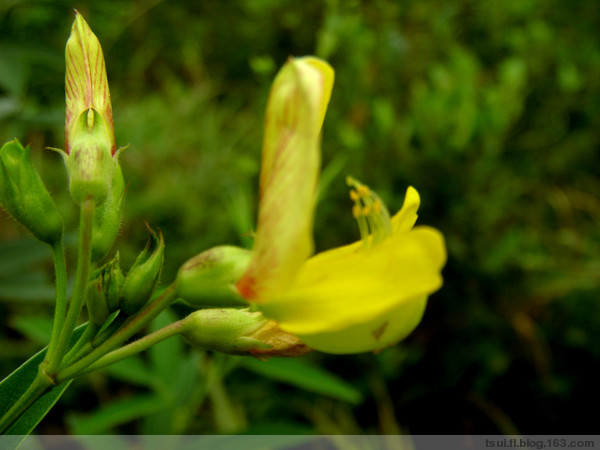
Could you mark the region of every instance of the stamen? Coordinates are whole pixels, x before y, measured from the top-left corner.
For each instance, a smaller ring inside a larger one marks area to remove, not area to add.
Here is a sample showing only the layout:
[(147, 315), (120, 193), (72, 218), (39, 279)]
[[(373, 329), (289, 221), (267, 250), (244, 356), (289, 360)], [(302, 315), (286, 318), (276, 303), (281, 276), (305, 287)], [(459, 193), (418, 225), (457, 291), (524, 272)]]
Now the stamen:
[(373, 211), (375, 214), (379, 214), (382, 208), (381, 202), (377, 199), (373, 204)]
[(363, 248), (368, 249), (380, 243), (392, 234), (392, 227), (389, 212), (379, 197), (366, 186), (351, 177), (347, 177), (347, 184), (353, 188), (350, 191), (350, 197), (354, 204), (352, 211), (353, 215), (357, 220), (363, 244)]
[(364, 185), (360, 185), (357, 187), (357, 191), (360, 197), (365, 197), (370, 195), (370, 191), (368, 187)]

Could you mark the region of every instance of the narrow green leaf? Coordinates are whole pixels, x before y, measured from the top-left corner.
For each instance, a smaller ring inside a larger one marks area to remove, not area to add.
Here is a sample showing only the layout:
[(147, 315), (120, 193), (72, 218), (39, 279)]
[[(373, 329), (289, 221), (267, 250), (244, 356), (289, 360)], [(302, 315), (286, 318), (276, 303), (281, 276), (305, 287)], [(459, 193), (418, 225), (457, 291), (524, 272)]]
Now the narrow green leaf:
[(55, 296), (55, 288), (43, 273), (34, 272), (25, 277), (14, 277), (9, 280), (2, 280), (0, 287), (0, 299), (20, 302), (53, 304)]
[[(182, 338), (174, 337), (156, 344), (149, 348), (148, 353), (152, 367), (153, 372), (165, 382), (170, 383), (174, 380), (181, 366), (181, 362), (185, 359), (184, 354), (185, 345)], [(177, 316), (171, 311), (167, 309), (155, 318), (151, 326), (151, 331), (155, 331), (169, 325), (177, 320)]]
[(240, 358), (241, 365), (247, 369), (265, 377), (273, 380), (285, 383), (313, 392), (354, 404), (360, 403), (362, 399), (362, 394), (352, 386), (339, 378), (333, 374), (318, 367), (310, 365), (304, 361), (296, 359), (271, 359), (265, 362), (260, 361), (253, 358)]
[(45, 316), (16, 316), (11, 319), (11, 326), (29, 339), (42, 345), (49, 342), (51, 334), (53, 323), (51, 319)]
[(30, 268), (32, 265), (46, 261), (50, 259), (51, 255), (46, 245), (41, 243), (32, 237), (28, 237), (19, 240), (0, 243), (0, 272), (2, 278), (7, 279), (16, 274), (22, 273), (24, 268)]
[[(51, 389), (43, 395), (6, 431), (5, 435), (20, 435), (13, 438), (6, 436), (0, 438), (0, 446), (3, 450), (15, 448), (19, 445), (23, 438), (31, 432), (55, 404), (70, 384), (71, 380)], [(0, 383), (0, 416), (6, 413), (28, 388), (37, 375), (39, 366), (45, 357), (46, 349), (43, 349), (23, 364)], [(70, 347), (86, 328), (86, 324), (76, 329), (71, 340)]]
[(164, 382), (151, 370), (148, 367), (139, 356), (135, 356), (123, 360), (115, 364), (109, 366), (104, 369), (105, 372), (116, 378), (136, 385), (154, 388), (161, 385)]
[(114, 402), (105, 408), (94, 412), (89, 415), (84, 417), (72, 416), (69, 420), (71, 425), (71, 429), (74, 434), (86, 435), (106, 433), (114, 427), (159, 411), (164, 405), (159, 396), (153, 394), (149, 394)]

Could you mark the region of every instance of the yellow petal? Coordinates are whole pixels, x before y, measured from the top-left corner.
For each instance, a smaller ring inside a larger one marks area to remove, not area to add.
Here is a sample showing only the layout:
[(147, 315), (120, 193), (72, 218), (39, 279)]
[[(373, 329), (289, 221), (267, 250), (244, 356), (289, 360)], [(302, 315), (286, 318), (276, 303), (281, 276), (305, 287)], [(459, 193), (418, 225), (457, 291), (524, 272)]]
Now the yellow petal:
[(65, 78), (66, 108), (65, 130), (66, 152), (70, 153), (72, 136), (76, 122), (83, 112), (93, 108), (101, 117), (111, 144), (111, 153), (114, 154), (116, 148), (110, 96), (103, 53), (99, 41), (81, 15), (76, 12), (76, 17), (72, 27), (71, 34), (67, 42), (65, 51), (66, 59), (66, 74)]
[(417, 219), (417, 211), (420, 205), (420, 197), (416, 189), (411, 186), (407, 188), (403, 205), (399, 212), (391, 218), (393, 232), (398, 233), (408, 232), (414, 225)]
[(418, 227), (408, 232), (396, 234), (370, 250), (349, 252), (350, 246), (318, 255), (307, 261), (290, 287), (286, 292), (258, 306), (265, 315), (279, 323), (284, 330), (303, 337), (313, 334), (341, 331), (353, 326), (367, 323), (378, 317), (382, 317), (399, 308), (403, 304), (428, 295), (438, 289), (442, 285), (441, 269), (446, 259), (443, 237), (437, 230), (427, 227)]
[(337, 354), (351, 354), (379, 350), (396, 344), (410, 334), (420, 322), (424, 313), (427, 301), (427, 296), (405, 301), (387, 313), (379, 315), (369, 321), (335, 331), (304, 335), (299, 335), (300, 339), (309, 347), (322, 352)]
[(248, 270), (236, 286), (245, 298), (259, 302), (266, 292), (282, 291), (289, 284), (301, 265), (312, 252), (312, 227), (316, 188), (320, 163), (320, 133), (333, 82), (333, 71), (327, 63), (312, 57), (289, 59), (276, 77), (271, 90), (267, 107), (260, 184), (260, 201), (257, 230), (251, 263)]

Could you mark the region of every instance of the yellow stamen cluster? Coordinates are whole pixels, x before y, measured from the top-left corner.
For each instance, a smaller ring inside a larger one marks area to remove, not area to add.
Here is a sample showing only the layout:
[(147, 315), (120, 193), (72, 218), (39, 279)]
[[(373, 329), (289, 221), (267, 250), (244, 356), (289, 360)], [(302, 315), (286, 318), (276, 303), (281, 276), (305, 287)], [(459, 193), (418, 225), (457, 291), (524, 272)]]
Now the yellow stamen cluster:
[(386, 207), (377, 194), (370, 190), (369, 188), (348, 175), (346, 182), (351, 187), (350, 194), (350, 198), (354, 203), (352, 212), (358, 223), (359, 229), (363, 243), (363, 248), (370, 248), (376, 245), (382, 241), (392, 233), (392, 229), (389, 212)]

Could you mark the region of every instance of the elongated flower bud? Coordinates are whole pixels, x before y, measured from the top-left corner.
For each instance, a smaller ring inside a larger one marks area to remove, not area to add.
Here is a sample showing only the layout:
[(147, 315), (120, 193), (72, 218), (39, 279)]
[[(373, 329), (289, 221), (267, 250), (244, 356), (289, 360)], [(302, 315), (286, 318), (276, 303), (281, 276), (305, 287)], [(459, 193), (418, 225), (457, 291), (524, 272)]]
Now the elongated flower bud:
[(145, 249), (140, 253), (133, 266), (126, 275), (121, 294), (120, 305), (122, 310), (129, 314), (133, 314), (140, 310), (149, 299), (158, 281), (162, 266), (164, 257), (164, 250), (165, 246), (162, 234), (159, 229), (158, 235), (148, 227), (151, 236)]
[(104, 200), (108, 194), (115, 169), (115, 160), (113, 156), (116, 151), (112, 110), (104, 59), (100, 43), (80, 14), (76, 13), (76, 17), (66, 47), (66, 70), (65, 85), (66, 99), (65, 138), (66, 164), (69, 177), (70, 191), (74, 200), (79, 203), (88, 198), (92, 198), (97, 205)]
[(176, 281), (177, 295), (193, 306), (225, 306), (246, 305), (245, 301), (236, 289), (235, 284), (245, 272), (250, 261), (251, 251), (242, 248), (231, 246), (219, 246), (206, 251), (187, 261), (179, 270)]
[(63, 219), (33, 165), (30, 158), (30, 147), (24, 148), (16, 139), (3, 145), (0, 151), (0, 202), (7, 212), (30, 231), (34, 236), (43, 242), (50, 244), (58, 242), (61, 238), (63, 230)]
[(200, 348), (217, 351), (229, 354), (254, 356), (262, 359), (271, 356), (298, 356), (310, 351), (296, 336), (281, 331), (273, 321), (267, 320), (260, 312), (251, 312), (247, 309), (238, 309), (227, 308), (223, 309), (205, 309), (194, 312), (184, 320), (181, 334), (190, 344)]

